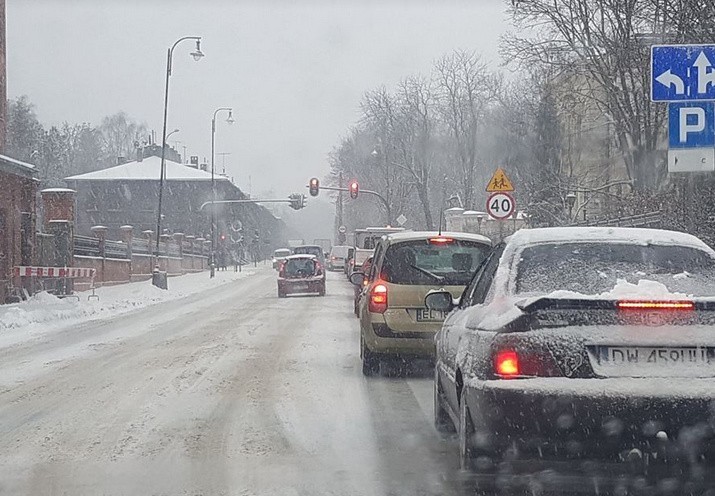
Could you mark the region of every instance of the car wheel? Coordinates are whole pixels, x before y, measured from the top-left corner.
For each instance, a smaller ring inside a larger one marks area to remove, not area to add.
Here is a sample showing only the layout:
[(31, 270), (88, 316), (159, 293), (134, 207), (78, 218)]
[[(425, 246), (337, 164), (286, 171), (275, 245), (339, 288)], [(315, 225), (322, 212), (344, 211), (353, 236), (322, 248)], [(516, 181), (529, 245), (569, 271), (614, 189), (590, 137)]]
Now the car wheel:
[(322, 297), (324, 297), (326, 293), (326, 289), (323, 285), (319, 292), (319, 296)]
[(286, 297), (286, 293), (282, 292), (279, 288), (278, 293), (278, 297), (280, 298), (284, 298)]
[(369, 350), (364, 342), (361, 337), (361, 348), (362, 368), (362, 372), (364, 376), (373, 376), (379, 373), (380, 364), (380, 360), (378, 355)]
[(437, 368), (435, 366), (434, 393), (434, 425), (437, 431), (441, 433), (454, 433), (456, 430), (453, 422), (447, 411), (445, 409), (443, 405), (443, 393)]
[(485, 494), (489, 494), (496, 491), (497, 468), (499, 461), (495, 453), (488, 453), (475, 446), (475, 430), (471, 415), (466, 401), (467, 389), (463, 387), (460, 397), (460, 407), (458, 432), (460, 469), (468, 471), (473, 475), (476, 489)]

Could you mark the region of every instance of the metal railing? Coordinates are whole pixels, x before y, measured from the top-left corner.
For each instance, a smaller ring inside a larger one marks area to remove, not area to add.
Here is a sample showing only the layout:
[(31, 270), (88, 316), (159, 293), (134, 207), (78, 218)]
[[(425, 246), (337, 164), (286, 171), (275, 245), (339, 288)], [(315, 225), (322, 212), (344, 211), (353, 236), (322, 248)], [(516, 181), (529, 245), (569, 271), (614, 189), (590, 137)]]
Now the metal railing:
[(100, 256), (99, 241), (97, 238), (86, 236), (74, 235), (74, 246), (73, 248), (75, 256), (83, 256), (98, 257)]

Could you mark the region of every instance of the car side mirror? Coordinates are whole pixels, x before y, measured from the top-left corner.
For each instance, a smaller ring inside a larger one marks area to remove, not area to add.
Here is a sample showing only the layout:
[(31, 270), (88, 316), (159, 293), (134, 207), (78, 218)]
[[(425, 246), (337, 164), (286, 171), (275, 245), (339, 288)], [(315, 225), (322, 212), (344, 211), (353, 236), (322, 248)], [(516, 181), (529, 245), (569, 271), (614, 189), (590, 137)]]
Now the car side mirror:
[(355, 272), (350, 275), (349, 280), (353, 285), (360, 286), (362, 287), (366, 278), (365, 274), (361, 272)]
[(425, 304), (428, 309), (433, 310), (446, 312), (450, 311), (455, 307), (455, 303), (450, 292), (443, 290), (436, 290), (428, 293), (425, 298)]

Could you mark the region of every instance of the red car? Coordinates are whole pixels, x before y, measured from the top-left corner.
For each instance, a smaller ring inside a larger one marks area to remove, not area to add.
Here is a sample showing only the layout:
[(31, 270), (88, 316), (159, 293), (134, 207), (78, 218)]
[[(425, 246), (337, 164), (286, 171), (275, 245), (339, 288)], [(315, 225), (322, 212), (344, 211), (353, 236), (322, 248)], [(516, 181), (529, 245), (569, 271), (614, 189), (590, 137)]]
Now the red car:
[(280, 266), (277, 283), (278, 291), (278, 297), (283, 298), (290, 294), (308, 294), (312, 293), (321, 296), (325, 296), (326, 282), (323, 267), (319, 260), (314, 255), (304, 254), (300, 254), (287, 257)]

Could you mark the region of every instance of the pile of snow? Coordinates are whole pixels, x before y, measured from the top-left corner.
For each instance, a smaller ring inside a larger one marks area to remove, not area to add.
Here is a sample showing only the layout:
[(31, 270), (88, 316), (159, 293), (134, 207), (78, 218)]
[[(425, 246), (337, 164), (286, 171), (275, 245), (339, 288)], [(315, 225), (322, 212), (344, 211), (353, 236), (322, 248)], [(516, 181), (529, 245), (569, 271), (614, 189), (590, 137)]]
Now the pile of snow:
[(88, 299), (89, 292), (77, 293), (79, 300), (72, 298), (61, 299), (47, 293), (38, 293), (26, 301), (20, 303), (0, 306), (0, 334), (15, 329), (34, 331), (46, 327), (64, 326), (89, 320), (110, 317), (155, 304), (180, 298), (216, 287), (256, 273), (260, 268), (244, 268), (242, 272), (218, 271), (213, 279), (205, 272), (170, 278), (168, 282), (169, 290), (162, 290), (152, 285), (150, 281), (145, 281), (100, 288), (95, 291), (99, 299)]
[(546, 297), (551, 298), (574, 299), (601, 299), (606, 300), (629, 299), (666, 299), (670, 300), (687, 299), (692, 298), (692, 295), (678, 292), (671, 292), (665, 284), (657, 281), (642, 279), (635, 284), (629, 282), (623, 279), (617, 279), (616, 283), (612, 289), (595, 295), (589, 295), (567, 290), (560, 290), (549, 293)]

